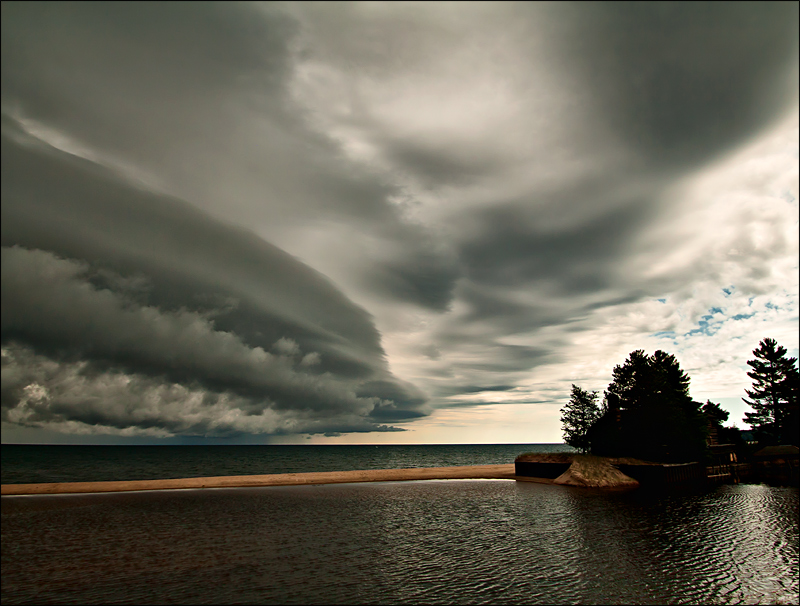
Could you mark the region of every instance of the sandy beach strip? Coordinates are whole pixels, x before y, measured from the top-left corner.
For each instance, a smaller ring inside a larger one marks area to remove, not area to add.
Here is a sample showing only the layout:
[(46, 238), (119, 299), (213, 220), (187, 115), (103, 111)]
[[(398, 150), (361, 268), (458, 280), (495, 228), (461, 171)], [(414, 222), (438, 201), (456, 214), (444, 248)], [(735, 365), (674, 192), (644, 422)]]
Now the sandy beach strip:
[(251, 487), (304, 485), (367, 482), (462, 479), (505, 479), (551, 483), (553, 481), (514, 476), (514, 464), (394, 469), (272, 474), (266, 475), (228, 476), (151, 480), (86, 482), (23, 484), (2, 484), (2, 495), (31, 495), (110, 492), (180, 489)]

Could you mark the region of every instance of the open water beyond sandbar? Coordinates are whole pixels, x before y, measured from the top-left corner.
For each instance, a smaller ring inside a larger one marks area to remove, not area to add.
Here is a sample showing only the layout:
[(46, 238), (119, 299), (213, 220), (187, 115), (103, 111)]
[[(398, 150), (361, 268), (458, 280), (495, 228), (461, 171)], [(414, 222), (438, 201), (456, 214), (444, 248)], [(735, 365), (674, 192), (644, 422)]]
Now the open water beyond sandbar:
[(722, 486), (706, 493), (662, 496), (641, 493), (617, 494), (551, 485), (508, 481), (428, 481), (366, 484), (17, 497), (2, 497), (2, 603), (105, 603), (420, 604), (654, 604), (743, 603), (794, 604), (798, 603), (798, 489), (753, 485)]
[(572, 450), (565, 444), (456, 444), (446, 445), (241, 445), (188, 446), (182, 445), (157, 446), (41, 445), (3, 445), (0, 463), (3, 484), (110, 481), (312, 472), (504, 464), (513, 463), (516, 456), (527, 451), (547, 453)]

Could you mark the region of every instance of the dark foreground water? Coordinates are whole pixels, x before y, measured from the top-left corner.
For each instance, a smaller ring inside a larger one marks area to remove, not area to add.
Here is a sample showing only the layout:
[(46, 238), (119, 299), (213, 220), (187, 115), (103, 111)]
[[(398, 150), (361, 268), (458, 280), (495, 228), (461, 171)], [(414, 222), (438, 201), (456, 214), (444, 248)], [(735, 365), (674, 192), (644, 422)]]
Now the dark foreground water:
[(34, 445), (2, 445), (2, 484), (23, 483), (134, 480), (308, 472), (343, 471), (366, 469), (410, 468), (513, 463), (516, 456), (527, 451), (544, 452), (571, 451), (565, 444), (483, 444), (479, 445), (368, 445), (294, 446), (114, 446)]
[(723, 486), (706, 493), (660, 496), (638, 492), (622, 494), (523, 482), (483, 481), (441, 481), (18, 497), (2, 497), (2, 603), (44, 603), (479, 604), (660, 604), (738, 603), (796, 604), (798, 600), (798, 489), (750, 485)]

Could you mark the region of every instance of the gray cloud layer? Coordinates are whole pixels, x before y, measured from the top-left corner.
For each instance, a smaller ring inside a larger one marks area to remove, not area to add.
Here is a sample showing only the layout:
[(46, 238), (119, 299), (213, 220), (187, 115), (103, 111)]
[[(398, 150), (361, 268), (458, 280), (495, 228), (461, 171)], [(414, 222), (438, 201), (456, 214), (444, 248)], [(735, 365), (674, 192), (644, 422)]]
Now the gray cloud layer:
[[(692, 279), (696, 265), (645, 276), (636, 263), (651, 249), (670, 250), (670, 239), (642, 243), (642, 234), (672, 217), (667, 188), (767, 129), (797, 103), (798, 8), (795, 2), (691, 3), (214, 3), (4, 3), (2, 9), (2, 70), (3, 420), (23, 424), (63, 423), (64, 431), (144, 431), (154, 435), (371, 431), (426, 415), (432, 410), (421, 390), (393, 374), (383, 346), (387, 335), (409, 334), (403, 354), (418, 356), (416, 377), (431, 396), (511, 391), (532, 367), (561, 360), (563, 347), (595, 311), (655, 296)], [(752, 260), (754, 273), (767, 271), (770, 255)]]
[[(171, 385), (194, 385), (213, 394), (231, 393), (239, 397), (238, 410), (247, 415), (285, 411), (310, 413), (330, 419), (331, 427), (374, 428), (371, 417), (382, 421), (418, 417), (424, 398), (401, 386), (388, 372), (379, 336), (366, 312), (351, 303), (322, 276), (252, 234), (215, 222), (178, 200), (150, 194), (119, 182), (110, 172), (56, 150), (22, 146), (6, 136), (3, 141), (2, 274), (2, 328), (4, 342), (25, 343), (64, 363), (83, 360), (137, 375), (157, 377)], [(362, 422), (345, 424), (336, 415), (349, 415)], [(391, 402), (380, 399), (388, 391), (383, 385), (393, 385)], [(15, 398), (9, 396), (4, 405), (14, 407)]]
[[(273, 5), (203, 2), (191, 7), (178, 2), (149, 5), (122, 2), (106, 4), (53, 2), (40, 5), (4, 7), (2, 90), (4, 104), (40, 121), (79, 135), (80, 140), (121, 156), (150, 172), (163, 175), (168, 187), (214, 214), (246, 225), (267, 206), (275, 231), (284, 224), (311, 219), (360, 222), (388, 245), (396, 243), (392, 257), (364, 271), (364, 281), (381, 292), (438, 309), (446, 307), (456, 271), (419, 227), (403, 222), (389, 199), (400, 191), (394, 183), (343, 161), (333, 143), (309, 128), (287, 92), (291, 69), (291, 45), (301, 25)], [(235, 187), (234, 193), (220, 188), (220, 183)]]
[(798, 84), (789, 71), (797, 64), (797, 3), (772, 2), (763, 4), (745, 2), (725, 3), (703, 2), (598, 3), (588, 2), (553, 7), (554, 12), (563, 13), (566, 21), (562, 50), (580, 78), (584, 79), (605, 118), (625, 137), (626, 143), (659, 165), (688, 167), (740, 142), (742, 137), (762, 127), (787, 106)]

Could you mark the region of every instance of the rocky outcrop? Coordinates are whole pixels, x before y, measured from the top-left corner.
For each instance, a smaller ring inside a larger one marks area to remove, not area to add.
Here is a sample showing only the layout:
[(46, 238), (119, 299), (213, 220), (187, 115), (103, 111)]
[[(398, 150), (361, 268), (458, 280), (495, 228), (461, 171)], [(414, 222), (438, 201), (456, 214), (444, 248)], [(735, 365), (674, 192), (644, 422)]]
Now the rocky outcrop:
[(588, 455), (577, 455), (573, 457), (572, 463), (568, 469), (554, 480), (554, 484), (585, 487), (608, 488), (635, 488), (639, 486), (638, 481), (624, 474), (612, 465), (607, 458)]

